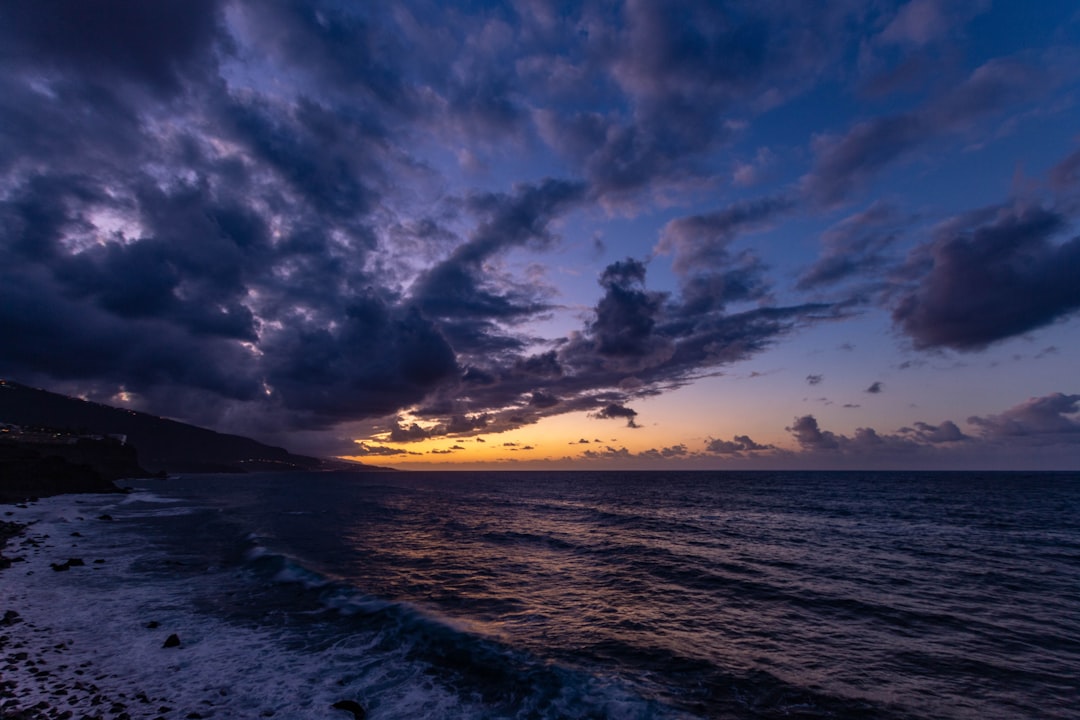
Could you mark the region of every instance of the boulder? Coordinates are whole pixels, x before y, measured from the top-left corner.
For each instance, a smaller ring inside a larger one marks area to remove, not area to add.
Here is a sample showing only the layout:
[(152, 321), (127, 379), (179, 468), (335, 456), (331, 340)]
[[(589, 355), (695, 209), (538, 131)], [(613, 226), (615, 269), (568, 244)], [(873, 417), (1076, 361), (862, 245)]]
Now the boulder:
[(364, 720), (366, 717), (366, 711), (360, 704), (352, 700), (342, 700), (333, 704), (332, 708), (346, 711), (352, 713), (355, 719), (356, 720)]

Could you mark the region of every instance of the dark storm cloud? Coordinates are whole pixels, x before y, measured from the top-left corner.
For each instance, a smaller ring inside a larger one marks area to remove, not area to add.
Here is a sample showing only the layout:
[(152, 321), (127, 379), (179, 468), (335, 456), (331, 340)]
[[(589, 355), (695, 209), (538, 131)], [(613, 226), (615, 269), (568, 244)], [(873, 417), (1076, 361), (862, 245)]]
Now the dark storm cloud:
[(291, 108), (276, 107), (264, 100), (231, 101), (223, 111), (227, 126), (232, 128), (237, 139), (247, 145), (251, 152), (287, 182), (293, 191), (305, 197), (316, 212), (333, 217), (342, 218), (364, 213), (372, 208), (376, 200), (376, 190), (367, 183), (363, 174), (374, 175), (370, 157), (379, 155), (379, 146), (385, 139), (383, 129), (345, 120), (339, 114), (304, 98)]
[(0, 10), (0, 34), (6, 47), (6, 55), (35, 68), (73, 74), (93, 82), (106, 84), (118, 78), (131, 80), (164, 93), (176, 92), (184, 71), (207, 55), (216, 33), (217, 0), (162, 0), (152, 3), (135, 0), (100, 0), (94, 3), (75, 0), (57, 0), (52, 2), (6, 3)]
[(607, 291), (596, 306), (596, 318), (590, 328), (597, 342), (596, 351), (603, 356), (618, 358), (641, 358), (653, 353), (662, 342), (657, 340), (654, 331), (664, 296), (644, 289), (645, 266), (638, 261), (629, 258), (609, 265), (600, 277), (600, 285)]
[[(589, 97), (583, 93), (577, 104), (589, 108), (565, 111), (549, 108), (534, 114), (541, 136), (570, 162), (579, 164), (595, 191), (603, 198), (620, 198), (652, 185), (703, 177), (710, 173), (698, 160), (730, 139), (732, 131), (728, 121), (736, 103), (760, 111), (797, 92), (836, 55), (838, 44), (825, 40), (849, 32), (848, 21), (859, 12), (854, 6), (802, 8), (794, 14), (780, 4), (733, 2), (720, 5), (702, 0), (682, 0), (668, 3), (629, 2), (621, 7), (607, 8), (598, 5), (583, 12), (576, 27), (584, 38), (584, 87), (595, 95), (598, 88), (616, 93), (601, 107), (589, 107)], [(553, 57), (539, 63), (551, 72), (562, 66)], [(611, 109), (629, 104), (622, 112)]]
[(519, 341), (499, 333), (495, 321), (512, 322), (530, 316), (546, 308), (546, 304), (531, 286), (515, 286), (492, 282), (483, 264), (494, 256), (513, 248), (527, 246), (544, 248), (554, 240), (549, 228), (551, 221), (581, 201), (585, 191), (584, 184), (549, 178), (538, 183), (517, 185), (512, 194), (494, 193), (477, 194), (468, 198), (467, 205), (481, 220), (474, 232), (445, 259), (423, 274), (411, 289), (411, 297), (428, 316), (443, 319), (459, 350), (465, 352), (519, 347)]
[(0, 270), (0, 334), (15, 341), (4, 343), (3, 372), (36, 380), (47, 377), (112, 382), (115, 386), (142, 387), (173, 384), (207, 390), (233, 400), (248, 400), (255, 396), (258, 386), (256, 375), (241, 369), (251, 367), (251, 355), (241, 347), (219, 338), (200, 338), (174, 325), (151, 318), (125, 319), (66, 296), (62, 288), (43, 269), (6, 265), (12, 270)]
[(494, 408), (487, 432), (534, 422), (549, 414), (582, 411), (601, 417), (625, 417), (634, 422), (633, 410), (625, 406), (628, 401), (658, 393), (662, 388), (679, 386), (721, 365), (751, 356), (801, 325), (837, 316), (834, 307), (819, 304), (788, 307), (763, 307), (729, 315), (711, 306), (689, 305), (667, 295), (647, 290), (647, 265), (629, 257), (608, 266), (597, 280), (604, 292), (582, 330), (556, 345), (554, 350), (524, 357), (495, 355), (475, 358), (475, 364), (464, 373), (460, 386), (450, 384), (436, 392), (429, 404), (443, 412), (484, 412)]
[(330, 3), (286, 0), (272, 3), (241, 3), (236, 8), (243, 16), (242, 33), (277, 64), (291, 72), (301, 69), (325, 89), (360, 95), (387, 108), (409, 109), (415, 104), (414, 89), (403, 77), (405, 70), (397, 59), (408, 51), (394, 23), (380, 4), (354, 4), (344, 8)]
[[(647, 263), (630, 257), (610, 264), (598, 277), (598, 300), (564, 338), (531, 337), (529, 325), (558, 302), (535, 278), (518, 279), (507, 258), (552, 250), (563, 219), (582, 208), (618, 204), (681, 185), (700, 188), (713, 178), (717, 153), (755, 117), (803, 91), (844, 48), (847, 35), (866, 15), (853, 2), (793, 11), (785, 3), (705, 2), (440, 7), (291, 1), (267, 3), (117, 2), (14, 3), (0, 8), (0, 169), (0, 372), (44, 384), (93, 387), (99, 400), (125, 388), (151, 411), (225, 418), (237, 432), (279, 416), (284, 427), (322, 428), (367, 417), (410, 418), (383, 424), (394, 443), (505, 430), (558, 413), (581, 412), (636, 421), (629, 404), (754, 356), (801, 326), (842, 316), (843, 308), (823, 303), (775, 306), (763, 260), (737, 244), (795, 209), (787, 194), (742, 201), (665, 224), (656, 251), (671, 255), (678, 292), (649, 289)], [(820, 196), (836, 198), (943, 129), (957, 129), (1014, 101), (1025, 72), (990, 63), (947, 97), (898, 120), (882, 119), (820, 141), (812, 183)], [(805, 283), (812, 290), (879, 268), (888, 240), (873, 208), (836, 231)], [(1016, 294), (1036, 287), (1046, 296), (1073, 259), (1073, 243), (1052, 247), (1048, 236), (1016, 255)], [(940, 264), (920, 266), (926, 281), (907, 289), (921, 304), (897, 321), (915, 337), (929, 336), (958, 273)], [(444, 161), (481, 174), (519, 152), (531, 178), (507, 189), (507, 177), (487, 175), (476, 189), (462, 189)], [(542, 178), (531, 163), (539, 141), (559, 153), (543, 170), (568, 176)], [(1060, 318), (1073, 299), (1014, 297)], [(1076, 176), (1067, 160), (1053, 176), (1060, 187)], [(767, 449), (737, 435), (738, 453)], [(1038, 260), (1030, 279), (1020, 257)], [(654, 451), (661, 458), (680, 454), (675, 446)], [(375, 444), (357, 454), (389, 454)]]
[(983, 210), (953, 219), (940, 228), (935, 239), (915, 250), (910, 264), (928, 268), (915, 285), (897, 298), (892, 317), (918, 348), (947, 347), (964, 351), (980, 350), (991, 343), (1047, 325), (1080, 309), (1080, 237), (1057, 244), (1052, 239), (1068, 228), (1067, 219), (1054, 209), (1016, 205)]
[(434, 325), (414, 309), (389, 307), (372, 297), (352, 298), (335, 328), (307, 326), (299, 330), (269, 333), (260, 346), (264, 353), (263, 364), (269, 384), (291, 408), (307, 411), (328, 422), (393, 413), (402, 407), (422, 400), (428, 392), (459, 372), (454, 352)]

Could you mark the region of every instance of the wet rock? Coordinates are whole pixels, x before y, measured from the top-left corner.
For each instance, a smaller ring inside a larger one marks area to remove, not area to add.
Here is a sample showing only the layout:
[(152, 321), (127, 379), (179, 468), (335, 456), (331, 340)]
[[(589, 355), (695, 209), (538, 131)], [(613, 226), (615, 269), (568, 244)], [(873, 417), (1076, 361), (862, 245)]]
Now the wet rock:
[(181, 643), (180, 639), (177, 634), (173, 633), (168, 636), (164, 643), (162, 647), (165, 648), (179, 647)]
[(150, 621), (144, 626), (148, 629), (155, 629), (159, 627), (160, 623), (156, 621)]
[(57, 563), (51, 563), (50, 566), (53, 570), (58, 572), (71, 570), (69, 564), (65, 562), (61, 564)]
[(107, 514), (103, 514), (99, 516), (98, 515), (98, 519), (104, 521), (113, 521), (113, 517), (111, 515)]
[(20, 621), (20, 617), (19, 613), (13, 610), (6, 610), (2, 620), (0, 620), (0, 625), (8, 626)]
[(332, 708), (346, 711), (352, 713), (355, 719), (356, 720), (364, 720), (366, 717), (366, 710), (358, 703), (351, 700), (343, 700), (337, 702), (332, 705)]

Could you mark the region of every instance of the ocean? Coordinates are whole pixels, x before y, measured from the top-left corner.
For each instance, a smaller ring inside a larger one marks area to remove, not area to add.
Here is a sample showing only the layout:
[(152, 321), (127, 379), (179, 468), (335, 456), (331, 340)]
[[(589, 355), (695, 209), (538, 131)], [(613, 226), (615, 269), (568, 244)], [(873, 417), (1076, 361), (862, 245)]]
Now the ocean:
[[(1080, 473), (640, 472), (411, 472), (407, 473), (210, 475), (134, 481), (131, 495), (54, 497), (15, 511), (14, 520), (35, 522), (25, 539), (37, 558), (0, 573), (3, 600), (62, 647), (63, 674), (92, 667), (98, 687), (146, 699), (148, 717), (349, 718), (331, 704), (352, 699), (376, 719), (743, 718), (1080, 718)], [(60, 573), (44, 565), (77, 554), (86, 564)], [(164, 650), (164, 637), (174, 632), (183, 644)]]

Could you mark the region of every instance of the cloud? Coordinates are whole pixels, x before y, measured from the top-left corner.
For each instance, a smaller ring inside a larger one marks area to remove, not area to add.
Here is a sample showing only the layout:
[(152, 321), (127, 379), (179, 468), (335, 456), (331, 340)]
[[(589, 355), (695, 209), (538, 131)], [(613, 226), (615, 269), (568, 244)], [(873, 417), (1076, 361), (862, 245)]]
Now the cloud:
[[(753, 356), (787, 333), (830, 313), (825, 304), (767, 307), (762, 263), (753, 255), (729, 253), (724, 243), (783, 212), (784, 201), (769, 198), (671, 224), (672, 252), (682, 261), (694, 252), (678, 233), (712, 233), (714, 268), (687, 273), (680, 297), (646, 288), (644, 263), (629, 259), (612, 264), (600, 277), (601, 296), (581, 326), (560, 338), (531, 338), (528, 323), (554, 310), (553, 293), (533, 276), (518, 277), (513, 258), (553, 250), (568, 214), (625, 194), (704, 177), (698, 153), (724, 143), (735, 127), (716, 112), (776, 85), (797, 86), (830, 47), (784, 13), (744, 6), (755, 33), (733, 35), (710, 3), (691, 3), (684, 14), (630, 3), (607, 29), (592, 6), (549, 17), (537, 9), (483, 18), (465, 9), (424, 18), (413, 8), (287, 2), (271, 5), (162, 2), (151, 14), (131, 3), (116, 4), (107, 16), (65, 3), (63, 13), (5, 6), (0, 31), (9, 53), (0, 80), (2, 195), (0, 199), (0, 330), (17, 339), (0, 356), (0, 372), (48, 386), (64, 383), (107, 399), (123, 387), (141, 409), (215, 420), (231, 431), (315, 429), (410, 411), (424, 424), (387, 423), (394, 442), (502, 431), (561, 412), (595, 412), (684, 383), (711, 368)], [(488, 162), (498, 142), (510, 140), (526, 153), (547, 116), (562, 149), (584, 140), (586, 151), (566, 166), (582, 177), (533, 177), (516, 185), (452, 186), (421, 149), (427, 137)], [(839, 19), (814, 12), (805, 22), (820, 27), (838, 25)], [(726, 315), (727, 304), (750, 299), (760, 307)], [(672, 38), (700, 38), (707, 50), (668, 44)], [(797, 58), (787, 41), (804, 38)]]
[(662, 294), (645, 290), (645, 267), (641, 262), (628, 258), (609, 265), (602, 274), (599, 282), (606, 292), (596, 306), (596, 317), (590, 327), (591, 333), (596, 341), (596, 351), (601, 355), (615, 360), (628, 358), (632, 362), (637, 362), (655, 355), (668, 353), (671, 345), (654, 333), (664, 298)]
[(460, 352), (482, 352), (519, 345), (518, 341), (506, 338), (495, 323), (519, 321), (547, 309), (547, 303), (537, 297), (532, 287), (493, 280), (485, 265), (491, 258), (509, 249), (529, 244), (542, 249), (554, 241), (548, 227), (552, 220), (582, 199), (585, 190), (584, 184), (548, 178), (537, 184), (519, 184), (511, 194), (495, 193), (476, 194), (468, 199), (467, 206), (482, 219), (467, 241), (457, 246), (448, 257), (422, 274), (411, 289), (411, 298), (427, 316), (439, 319)]
[(932, 444), (949, 443), (965, 441), (972, 439), (963, 433), (956, 424), (947, 420), (935, 426), (924, 422), (916, 422), (914, 428), (902, 427), (898, 432), (924, 444)]
[(735, 455), (740, 456), (744, 453), (749, 452), (761, 451), (775, 449), (772, 445), (755, 443), (748, 435), (735, 435), (731, 441), (727, 441), (719, 439), (710, 439), (706, 441), (705, 452), (710, 454), (723, 455)]
[(941, 0), (912, 0), (901, 7), (879, 36), (880, 42), (915, 45), (924, 45), (945, 35), (950, 26), (944, 13)]
[(615, 403), (611, 403), (601, 409), (594, 414), (595, 418), (604, 419), (626, 418), (627, 422), (627, 427), (634, 428), (639, 428), (635, 421), (638, 413), (631, 408), (619, 405)]
[[(814, 164), (802, 186), (743, 197), (744, 189), (800, 161), (791, 144), (763, 146), (756, 123), (788, 100), (846, 75), (856, 43), (874, 33), (873, 53), (918, 51), (951, 41), (966, 14), (957, 4), (920, 1), (890, 11), (832, 2), (794, 13), (782, 3), (684, 1), (676, 3), (435, 5), (161, 0), (151, 12), (137, 2), (21, 4), (0, 7), (0, 120), (0, 335), (0, 373), (106, 400), (122, 389), (139, 409), (209, 421), (224, 431), (279, 433), (336, 428), (335, 443), (358, 420), (389, 444), (498, 433), (565, 412), (617, 417), (636, 427), (635, 403), (754, 357), (808, 325), (846, 317), (853, 302), (778, 302), (767, 255), (747, 248), (756, 236), (793, 217), (807, 196), (830, 205), (934, 140), (1031, 101), (1060, 80), (1038, 73), (1042, 56), (992, 60), (920, 102), (882, 118), (868, 118), (814, 142)], [(884, 297), (899, 327), (921, 347), (974, 348), (1069, 316), (1077, 306), (1067, 282), (1077, 243), (1060, 239), (1070, 219), (1064, 205), (1076, 178), (1074, 152), (1049, 173), (1058, 224), (1038, 224), (1035, 210), (1013, 210), (1016, 221), (984, 215), (954, 222), (916, 253)], [(822, 234), (822, 255), (799, 279), (799, 289), (816, 292), (886, 273), (893, 243), (909, 221), (892, 205), (874, 204)], [(597, 285), (558, 296), (555, 252), (573, 253), (599, 238), (621, 258), (596, 272)], [(624, 216), (650, 223), (656, 244), (617, 229)], [(1005, 289), (998, 297), (961, 277), (961, 259), (977, 278)], [(768, 448), (737, 435), (730, 446), (745, 454)], [(983, 242), (995, 233), (1028, 240)], [(364, 452), (388, 453), (373, 441)]]
[(966, 434), (955, 422), (947, 420), (934, 424), (920, 421), (891, 433), (883, 433), (869, 427), (858, 427), (851, 436), (822, 429), (814, 415), (799, 416), (788, 429), (799, 446), (799, 451), (790, 456), (805, 466), (840, 467), (883, 466), (970, 467), (972, 463), (989, 467), (1015, 466), (1017, 453), (1030, 454), (1032, 446), (1038, 447), (1046, 454), (1040, 457), (1052, 468), (1063, 458), (1068, 462), (1068, 456), (1054, 453), (1080, 443), (1080, 394), (1054, 393), (1030, 399), (998, 414), (968, 417), (967, 421), (978, 433)]
[(850, 216), (829, 228), (822, 236), (822, 253), (820, 258), (800, 275), (796, 288), (802, 290), (809, 290), (837, 284), (853, 277), (863, 277), (881, 270), (892, 264), (884, 251), (895, 242), (900, 223), (896, 209), (879, 199), (864, 211)]
[(845, 201), (856, 189), (869, 187), (872, 179), (888, 166), (912, 154), (916, 149), (945, 134), (966, 130), (978, 121), (1027, 102), (1043, 93), (1059, 79), (1039, 69), (1039, 64), (1023, 57), (1008, 57), (989, 60), (948, 91), (940, 93), (916, 109), (859, 121), (841, 135), (825, 134), (817, 136), (812, 143), (815, 160), (812, 170), (802, 178), (801, 187), (810, 198), (825, 206), (835, 206)]
[(732, 175), (732, 184), (739, 187), (749, 187), (762, 182), (769, 173), (777, 158), (776, 153), (766, 147), (760, 147), (751, 162), (736, 162)]
[(703, 268), (710, 270), (725, 265), (728, 260), (728, 246), (740, 232), (760, 230), (794, 206), (793, 199), (783, 196), (773, 196), (735, 203), (722, 210), (704, 214), (678, 218), (667, 223), (662, 230), (660, 240), (656, 249), (659, 253), (673, 255), (672, 269), (680, 275), (685, 276)]
[(150, 6), (137, 2), (111, 2), (107, 9), (75, 0), (62, 0), (47, 6), (36, 3), (7, 5), (0, 12), (0, 26), (9, 55), (35, 66), (73, 74), (103, 87), (118, 79), (133, 82), (163, 94), (172, 94), (179, 90), (185, 72), (199, 62), (209, 62), (210, 51), (217, 34), (218, 4), (215, 0), (163, 0)]
[(684, 458), (689, 456), (690, 452), (684, 444), (680, 444), (673, 446), (665, 447), (658, 449), (654, 448), (638, 453), (637, 456), (644, 459), (655, 460), (669, 460), (675, 458)]
[(874, 381), (870, 386), (866, 388), (864, 392), (872, 394), (880, 394), (883, 390), (883, 383), (879, 381)]
[(394, 425), (391, 431), (390, 438), (391, 442), (401, 443), (425, 440), (431, 437), (431, 431), (423, 428), (416, 423), (405, 426), (399, 422)]
[(933, 455), (947, 460), (949, 453), (966, 452), (969, 439), (952, 421), (945, 421), (936, 426), (921, 422), (916, 423), (914, 427), (903, 427), (896, 434), (880, 433), (872, 427), (858, 427), (851, 436), (821, 429), (816, 418), (810, 414), (796, 418), (791, 426), (786, 428), (793, 436), (804, 454), (831, 458), (853, 457), (868, 460), (892, 458), (892, 460), (910, 458), (917, 454)]
[(581, 457), (589, 459), (629, 459), (634, 456), (627, 448), (621, 447), (617, 449), (610, 446), (606, 446), (601, 450), (585, 450)]
[(820, 384), (824, 380), (824, 376), (820, 374), (810, 374), (805, 377), (807, 383), (812, 386)]
[(898, 295), (893, 308), (893, 321), (911, 338), (917, 348), (947, 347), (964, 351), (980, 350), (995, 342), (1036, 329), (1073, 314), (1080, 306), (1080, 285), (1075, 282), (1080, 262), (1080, 237), (1056, 245), (1051, 239), (1069, 226), (1065, 217), (1053, 209), (1019, 204), (986, 209), (959, 216), (940, 226), (934, 240), (915, 249), (908, 265), (927, 268), (915, 284)]
[(840, 445), (836, 435), (831, 432), (820, 430), (817, 420), (811, 415), (797, 417), (791, 426), (785, 429), (794, 436), (800, 447), (806, 450), (838, 450)]
[(1051, 168), (1048, 174), (1050, 184), (1054, 189), (1062, 191), (1080, 188), (1080, 150), (1076, 150), (1064, 158)]
[(968, 417), (968, 422), (977, 427), (985, 439), (1031, 438), (1046, 442), (1080, 442), (1080, 395), (1075, 394), (1069, 395), (1061, 392), (1030, 399), (997, 415)]
[[(647, 188), (695, 181), (709, 174), (699, 160), (731, 139), (731, 124), (724, 121), (734, 106), (764, 111), (787, 96), (797, 94), (838, 52), (838, 43), (825, 41), (846, 33), (852, 10), (839, 7), (804, 9), (797, 17), (778, 6), (749, 2), (734, 2), (721, 8), (714, 3), (694, 0), (676, 3), (629, 2), (609, 12), (587, 6), (577, 26), (566, 27), (567, 37), (576, 30), (586, 38), (577, 64), (575, 102), (565, 110), (557, 106), (533, 113), (541, 137), (566, 160), (579, 166), (599, 196), (607, 201), (624, 199)], [(596, 107), (595, 96), (598, 90), (612, 93), (622, 101)], [(562, 58), (547, 58), (540, 63), (548, 77), (557, 73)]]
[(803, 179), (804, 188), (819, 202), (826, 205), (836, 205), (846, 198), (855, 187), (864, 185), (882, 169), (904, 155), (923, 141), (933, 130), (926, 119), (913, 112), (859, 122), (842, 136), (819, 136), (812, 142), (816, 160), (813, 171)]
[(418, 455), (422, 453), (413, 452), (402, 449), (381, 445), (374, 445), (364, 442), (357, 441), (357, 447), (352, 451), (355, 455), (362, 456), (383, 456), (414, 455)]

